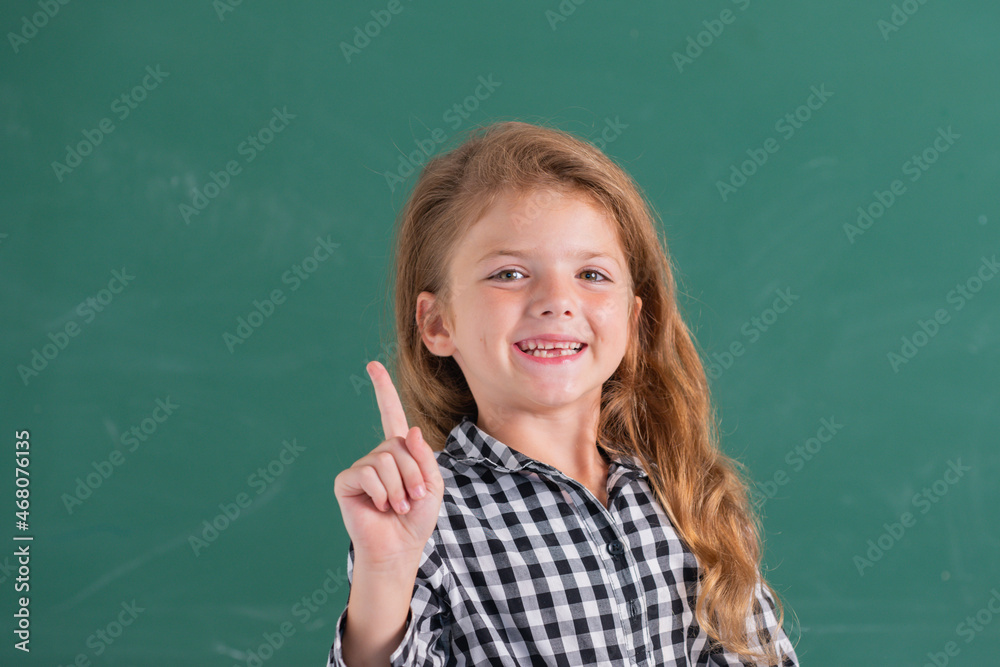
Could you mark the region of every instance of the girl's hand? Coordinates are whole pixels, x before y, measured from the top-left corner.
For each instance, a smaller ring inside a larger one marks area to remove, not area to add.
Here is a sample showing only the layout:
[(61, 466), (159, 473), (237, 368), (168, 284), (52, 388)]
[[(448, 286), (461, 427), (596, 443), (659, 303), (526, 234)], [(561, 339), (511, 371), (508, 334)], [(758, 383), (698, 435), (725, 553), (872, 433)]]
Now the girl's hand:
[[(386, 439), (335, 478), (334, 489), (347, 531), (352, 541), (356, 558), (364, 558), (369, 566), (417, 566), (424, 548), (436, 525), (443, 494), (443, 482), (433, 450), (422, 438), (418, 427), (409, 430), (400, 399), (387, 370), (376, 360), (365, 366), (373, 382)], [(420, 486), (425, 490), (423, 496), (419, 497)]]

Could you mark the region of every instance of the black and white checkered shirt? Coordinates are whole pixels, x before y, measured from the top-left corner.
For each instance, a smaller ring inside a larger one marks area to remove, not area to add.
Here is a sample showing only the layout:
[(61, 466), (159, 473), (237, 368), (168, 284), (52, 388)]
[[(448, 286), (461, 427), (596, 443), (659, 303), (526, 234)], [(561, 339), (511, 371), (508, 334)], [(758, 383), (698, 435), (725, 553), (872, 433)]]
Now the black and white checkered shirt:
[[(721, 650), (697, 624), (693, 611), (698, 590), (698, 564), (655, 499), (637, 459), (611, 461), (607, 478), (608, 508), (601, 504), (586, 487), (555, 469), (506, 446), (466, 418), (450, 432), (444, 451), (435, 453), (445, 485), (439, 520), (421, 556), (405, 634), (390, 659), (393, 666), (494, 665), (530, 665), (741, 666), (738, 656)], [(798, 659), (783, 629), (777, 627), (773, 601), (758, 583), (756, 610), (787, 655), (784, 667), (798, 667)], [(339, 617), (327, 667), (345, 667), (341, 653), (346, 610)], [(347, 572), (352, 581), (354, 550), (349, 544)]]

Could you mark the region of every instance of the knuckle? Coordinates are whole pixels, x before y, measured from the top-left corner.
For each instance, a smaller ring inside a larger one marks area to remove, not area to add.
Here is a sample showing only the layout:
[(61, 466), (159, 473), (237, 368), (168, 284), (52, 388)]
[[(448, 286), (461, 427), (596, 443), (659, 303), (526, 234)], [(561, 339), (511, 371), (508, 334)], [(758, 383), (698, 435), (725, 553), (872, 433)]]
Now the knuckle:
[(373, 467), (368, 466), (359, 471), (359, 476), (365, 480), (371, 487), (381, 483), (378, 473)]

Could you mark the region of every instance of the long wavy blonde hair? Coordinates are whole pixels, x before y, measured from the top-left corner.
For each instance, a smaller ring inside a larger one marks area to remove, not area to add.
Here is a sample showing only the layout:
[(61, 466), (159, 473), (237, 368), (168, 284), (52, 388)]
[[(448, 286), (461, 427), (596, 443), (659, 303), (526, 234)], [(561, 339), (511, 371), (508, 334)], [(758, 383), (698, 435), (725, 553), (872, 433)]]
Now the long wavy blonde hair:
[(641, 298), (640, 318), (634, 319), (635, 299), (629, 299), (630, 342), (621, 364), (603, 386), (599, 422), (599, 444), (610, 454), (636, 455), (648, 474), (652, 491), (700, 565), (701, 587), (695, 612), (698, 623), (722, 647), (753, 661), (780, 662), (775, 638), (764, 628), (756, 628), (757, 642), (750, 641), (747, 619), (754, 612), (757, 581), (769, 591), (777, 606), (779, 626), (785, 617), (782, 602), (760, 573), (762, 547), (760, 521), (751, 502), (743, 465), (720, 450), (708, 383), (696, 346), (678, 308), (676, 287), (665, 239), (661, 243), (653, 217), (654, 210), (630, 176), (596, 147), (562, 130), (511, 120), (473, 129), (460, 145), (428, 161), (400, 213), (395, 232), (394, 285), (394, 318), (398, 352), (388, 362), (411, 426), (419, 426), (427, 443), (436, 451), (443, 449), (449, 433), (464, 415), (477, 419), (477, 404), (455, 359), (432, 355), (423, 343), (416, 317), (417, 295), (424, 290), (435, 294), (443, 313), (450, 313), (449, 272), (453, 251), (467, 230), (506, 193), (557, 191), (586, 197), (615, 222), (630, 271), (632, 292)]

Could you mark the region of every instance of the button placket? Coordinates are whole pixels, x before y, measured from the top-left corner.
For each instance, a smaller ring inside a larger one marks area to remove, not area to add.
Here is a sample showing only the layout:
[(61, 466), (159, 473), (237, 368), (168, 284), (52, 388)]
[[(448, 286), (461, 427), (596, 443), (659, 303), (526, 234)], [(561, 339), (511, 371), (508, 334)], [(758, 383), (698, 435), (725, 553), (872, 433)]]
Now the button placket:
[[(606, 548), (615, 565), (610, 574), (618, 579), (615, 589), (620, 611), (626, 612), (622, 629), (626, 640), (625, 648), (637, 667), (649, 665), (649, 659), (645, 643), (651, 641), (648, 627), (642, 627), (640, 644), (636, 644), (636, 608), (641, 612), (641, 603), (638, 599), (630, 601), (624, 599), (625, 589), (630, 588), (640, 589), (636, 573), (630, 565), (626, 552), (626, 544), (620, 539), (616, 538), (606, 542)], [(602, 519), (606, 529), (613, 535), (618, 535), (618, 530), (611, 504), (607, 507), (600, 503), (586, 487), (547, 464), (539, 464), (548, 470), (537, 470), (537, 474), (546, 474), (562, 482), (570, 487), (572, 495), (576, 495), (584, 502), (578, 506), (574, 502), (574, 509), (585, 524), (589, 524), (593, 536), (599, 538), (603, 536), (598, 518)]]

